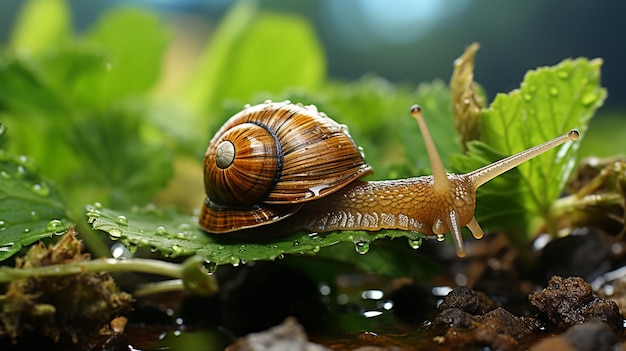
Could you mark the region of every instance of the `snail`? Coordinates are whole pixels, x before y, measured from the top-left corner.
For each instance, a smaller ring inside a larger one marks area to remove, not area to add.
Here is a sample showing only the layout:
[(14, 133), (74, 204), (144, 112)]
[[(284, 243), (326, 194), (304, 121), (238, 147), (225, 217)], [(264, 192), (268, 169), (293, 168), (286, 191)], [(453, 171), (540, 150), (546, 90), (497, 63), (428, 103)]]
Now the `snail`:
[(247, 107), (229, 119), (218, 131), (211, 141), (206, 152), (204, 165), (206, 197), (199, 218), (199, 227), (212, 234), (230, 233), (247, 237), (281, 235), (303, 230), (314, 232), (327, 232), (337, 230), (354, 230), (377, 231), (383, 229), (398, 229), (442, 237), (450, 231), (459, 257), (465, 256), (465, 250), (460, 229), (466, 225), (477, 240), (483, 236), (483, 231), (474, 216), (477, 187), (520, 164), (570, 140), (576, 140), (579, 134), (575, 129), (554, 139), (466, 174), (446, 173), (419, 106), (411, 106), (411, 113), (418, 123), (425, 142), (433, 175), (396, 180), (366, 181), (358, 179), (372, 172), (371, 167), (366, 164), (362, 154), (344, 127), (317, 110), (315, 106), (268, 101), (262, 104)]

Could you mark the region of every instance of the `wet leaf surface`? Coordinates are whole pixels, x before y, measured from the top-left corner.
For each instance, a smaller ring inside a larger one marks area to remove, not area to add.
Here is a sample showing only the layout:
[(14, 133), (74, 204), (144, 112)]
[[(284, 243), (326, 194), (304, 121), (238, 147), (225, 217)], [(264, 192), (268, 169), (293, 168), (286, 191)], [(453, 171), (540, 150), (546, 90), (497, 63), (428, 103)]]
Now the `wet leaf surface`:
[(242, 242), (241, 240), (231, 239), (226, 235), (208, 235), (197, 226), (197, 217), (151, 207), (135, 210), (130, 213), (108, 209), (96, 204), (87, 207), (87, 216), (94, 230), (105, 231), (113, 240), (118, 240), (135, 249), (139, 246), (149, 247), (167, 256), (183, 256), (197, 254), (202, 256), (216, 265), (229, 264), (237, 265), (258, 260), (272, 260), (279, 259), (289, 254), (315, 254), (323, 248), (342, 242), (352, 243), (359, 254), (366, 254), (373, 241), (384, 238), (407, 238), (417, 245), (425, 236), (419, 233), (385, 230), (377, 232), (351, 231), (343, 231), (320, 234), (314, 233), (299, 232), (286, 237), (255, 242)]
[(66, 207), (61, 200), (60, 196), (53, 184), (43, 179), (39, 174), (30, 160), (24, 156), (16, 156), (0, 149), (0, 260), (4, 260), (17, 252), (22, 248), (43, 239), (64, 233), (72, 223), (68, 219)]

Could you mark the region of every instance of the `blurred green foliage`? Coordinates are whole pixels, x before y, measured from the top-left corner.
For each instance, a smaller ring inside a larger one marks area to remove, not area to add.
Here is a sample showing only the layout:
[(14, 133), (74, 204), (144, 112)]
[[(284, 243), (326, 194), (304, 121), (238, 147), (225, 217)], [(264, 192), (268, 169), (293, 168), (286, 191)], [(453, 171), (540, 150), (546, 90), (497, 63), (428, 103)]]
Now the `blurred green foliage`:
[[(347, 125), (357, 144), (364, 148), (367, 162), (377, 170), (373, 178), (382, 179), (410, 177), (430, 173), (418, 126), (408, 113), (410, 105), (420, 102), (445, 165), (454, 170), (469, 165), (484, 165), (496, 155), (507, 155), (564, 133), (574, 121), (582, 130), (595, 109), (602, 103), (603, 93), (599, 86), (599, 63), (585, 60), (575, 61), (588, 76), (588, 88), (597, 93), (596, 100), (574, 113), (569, 107), (580, 103), (581, 96), (536, 103), (519, 98), (535, 79), (545, 79), (545, 75), (555, 74), (560, 67), (546, 68), (547, 73), (531, 73), (519, 91), (500, 96), (481, 116), (485, 143), (472, 145), (468, 157), (449, 157), (462, 151), (454, 127), (450, 89), (440, 80), (415, 86), (393, 84), (372, 75), (352, 82), (327, 81), (325, 55), (309, 23), (298, 15), (261, 11), (253, 2), (238, 2), (216, 29), (200, 61), (177, 94), (164, 98), (155, 94), (170, 34), (166, 26), (154, 13), (121, 7), (107, 12), (93, 27), (81, 34), (71, 33), (67, 6), (63, 0), (48, 0), (54, 4), (33, 0), (26, 3), (9, 45), (0, 52), (0, 117), (8, 128), (7, 150), (14, 154), (24, 154), (37, 161), (43, 178), (53, 180), (73, 214), (66, 216), (80, 223), (84, 204), (99, 202), (87, 210), (93, 224), (133, 247), (150, 246), (172, 255), (200, 252), (220, 263), (276, 258), (285, 253), (316, 253), (323, 247), (343, 240), (352, 244), (349, 255), (332, 254), (356, 265), (391, 275), (411, 275), (417, 267), (405, 264), (416, 254), (412, 249), (421, 235), (390, 231), (367, 237), (361, 232), (331, 233), (322, 246), (315, 243), (294, 249), (294, 236), (269, 244), (265, 253), (260, 249), (241, 251), (241, 244), (210, 239), (198, 229), (191, 216), (163, 210), (148, 215), (131, 210), (152, 201), (172, 178), (174, 160), (190, 155), (199, 165), (211, 134), (242, 105), (272, 99), (313, 104), (339, 122)], [(541, 206), (547, 206), (574, 163), (573, 147), (529, 167), (542, 170), (538, 173), (520, 171), (507, 179), (536, 185), (534, 178), (546, 172), (542, 168), (557, 161), (560, 169), (552, 171), (557, 179), (543, 180), (541, 192), (548, 194)], [(411, 239), (386, 249), (394, 255), (363, 255), (372, 239), (403, 236)], [(548, 123), (550, 128), (527, 128), (530, 110), (555, 122), (564, 116), (559, 112), (543, 113), (554, 106), (570, 111), (571, 121)], [(494, 215), (507, 210), (510, 200), (483, 196), (479, 202)], [(517, 131), (525, 128), (524, 138), (510, 138), (506, 147), (499, 147), (503, 130), (510, 127)], [(522, 212), (536, 207), (535, 199), (516, 197)], [(564, 92), (580, 82), (571, 80), (558, 87)], [(222, 257), (210, 250), (220, 246), (231, 255)], [(506, 120), (492, 117), (507, 110)], [(525, 112), (510, 109), (524, 103)], [(66, 219), (64, 214), (45, 219)]]

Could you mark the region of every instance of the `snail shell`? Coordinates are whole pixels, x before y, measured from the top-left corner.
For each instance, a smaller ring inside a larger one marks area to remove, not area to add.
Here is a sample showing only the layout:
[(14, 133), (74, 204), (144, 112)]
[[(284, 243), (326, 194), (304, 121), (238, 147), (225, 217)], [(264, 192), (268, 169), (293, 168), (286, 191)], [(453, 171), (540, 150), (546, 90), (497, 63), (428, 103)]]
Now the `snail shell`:
[(305, 106), (286, 102), (269, 102), (249, 107), (231, 117), (219, 130), (211, 141), (205, 154), (204, 166), (206, 198), (199, 221), (201, 227), (211, 233), (225, 233), (267, 224), (283, 219), (298, 211), (304, 202), (315, 200), (333, 193), (358, 178), (373, 171), (366, 163), (360, 151), (344, 127), (317, 110), (314, 106)]

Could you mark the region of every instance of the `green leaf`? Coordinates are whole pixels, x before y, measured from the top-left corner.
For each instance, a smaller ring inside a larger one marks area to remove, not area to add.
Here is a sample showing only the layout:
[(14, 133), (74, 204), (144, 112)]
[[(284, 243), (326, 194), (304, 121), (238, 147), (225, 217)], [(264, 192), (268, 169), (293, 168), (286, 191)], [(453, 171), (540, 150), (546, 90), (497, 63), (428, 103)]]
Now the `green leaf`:
[(198, 228), (196, 217), (165, 210), (158, 210), (152, 207), (135, 210), (129, 213), (105, 208), (98, 204), (87, 206), (87, 216), (93, 228), (108, 233), (112, 239), (119, 240), (131, 248), (150, 247), (168, 256), (182, 256), (197, 254), (218, 265), (227, 264), (237, 264), (259, 260), (274, 260), (289, 254), (315, 254), (323, 248), (342, 242), (351, 243), (359, 253), (367, 253), (370, 243), (377, 239), (405, 237), (415, 241), (421, 241), (424, 235), (418, 233), (395, 231), (366, 232), (358, 231), (353, 232), (345, 231), (311, 235), (302, 231), (283, 238), (264, 240), (260, 242), (244, 242), (230, 239), (227, 235), (209, 235)]
[(15, 156), (0, 149), (0, 261), (11, 256), (22, 248), (44, 238), (62, 234), (68, 229), (71, 223), (68, 219), (66, 208), (60, 198), (59, 194), (53, 185), (40, 177), (35, 170), (30, 160), (24, 156)]
[[(481, 141), (488, 145), (490, 155), (508, 156), (563, 134), (572, 129), (578, 129), (583, 137), (590, 119), (606, 98), (606, 91), (600, 86), (600, 77), (601, 59), (591, 60), (581, 59), (574, 60), (568, 59), (553, 67), (544, 67), (527, 73), (520, 88), (508, 94), (498, 94), (492, 104), (481, 116)], [(556, 149), (516, 167), (520, 178), (503, 176), (499, 182), (505, 181), (509, 184), (499, 190), (490, 183), (499, 184), (493, 181), (483, 186), (478, 192), (484, 194), (477, 204), (477, 217), (480, 223), (481, 217), (508, 217), (504, 222), (511, 223), (515, 222), (522, 226), (531, 218), (542, 217), (552, 232), (556, 232), (556, 224), (551, 213), (551, 206), (560, 194), (575, 165), (577, 150), (581, 142), (580, 138), (577, 142), (569, 142)], [(515, 208), (511, 202), (495, 212), (488, 212), (495, 207), (496, 198), (486, 197), (485, 193), (505, 195), (520, 206), (510, 213), (502, 212), (502, 208), (510, 209)], [(478, 160), (488, 158), (493, 161), (495, 157), (487, 157), (487, 147), (474, 147), (468, 154), (470, 158)], [(468, 171), (463, 165), (460, 161), (455, 164), (464, 171)], [(523, 209), (527, 216), (519, 216), (519, 211)], [(485, 206), (485, 202), (491, 202), (493, 206)]]
[(222, 21), (212, 37), (210, 46), (207, 50), (189, 87), (184, 93), (184, 98), (198, 111), (219, 111), (225, 98), (248, 104), (254, 95), (261, 93), (278, 94), (287, 87), (297, 87), (305, 89), (316, 88), (325, 78), (325, 60), (322, 48), (310, 23), (305, 19), (295, 14), (259, 12), (254, 2), (246, 1), (237, 3)]
[(18, 50), (26, 50), (32, 53), (39, 53), (63, 41), (69, 36), (71, 28), (70, 15), (66, 1), (62, 0), (32, 0), (25, 1), (16, 23), (11, 33), (10, 43), (12, 48)]
[(122, 8), (107, 12), (89, 32), (86, 37), (90, 42), (98, 45), (106, 54), (106, 61), (101, 62), (104, 69), (93, 76), (82, 78), (79, 90), (101, 102), (107, 102), (113, 99), (144, 93), (153, 86), (160, 76), (163, 55), (168, 42), (168, 35), (162, 22), (153, 14), (138, 9)]
[[(146, 126), (143, 116), (144, 110), (142, 105), (111, 105), (104, 112), (94, 112), (77, 122), (72, 128), (67, 140), (74, 150), (84, 169), (80, 174), (69, 175), (68, 182), (81, 184), (79, 187), (72, 187), (74, 198), (79, 199), (82, 204), (93, 201), (98, 197), (107, 199), (107, 203), (120, 208), (130, 208), (131, 204), (149, 202), (166, 184), (173, 174), (173, 156), (171, 150), (160, 141), (151, 141), (144, 137)], [(86, 199), (83, 195), (90, 195)]]

